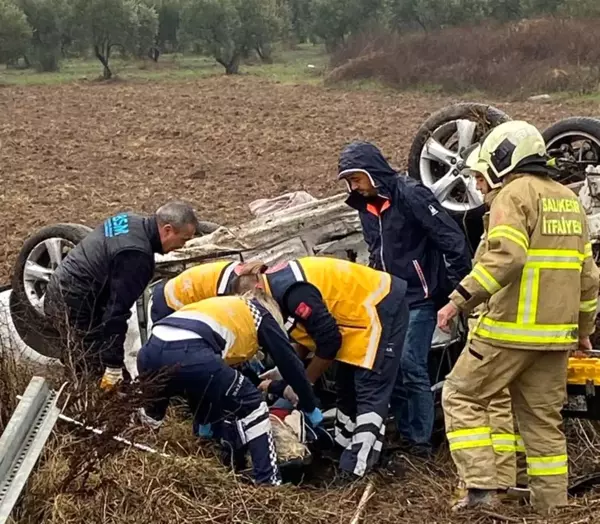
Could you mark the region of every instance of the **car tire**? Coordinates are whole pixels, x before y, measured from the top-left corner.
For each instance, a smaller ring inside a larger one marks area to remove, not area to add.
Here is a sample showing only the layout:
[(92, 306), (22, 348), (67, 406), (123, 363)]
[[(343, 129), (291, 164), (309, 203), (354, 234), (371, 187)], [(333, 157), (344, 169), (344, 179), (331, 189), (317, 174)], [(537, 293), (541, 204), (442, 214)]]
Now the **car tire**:
[[(600, 119), (588, 117), (571, 117), (557, 121), (546, 129), (542, 133), (549, 155), (555, 158), (576, 159), (575, 163), (571, 161), (562, 168), (558, 165), (561, 174), (559, 180), (563, 184), (574, 183), (585, 180), (585, 169), (587, 165), (600, 165)], [(587, 150), (582, 151), (584, 146)]]
[[(412, 143), (408, 158), (408, 175), (429, 187), (433, 179), (438, 177), (445, 168), (441, 163), (437, 165), (432, 161), (423, 161), (423, 149), (430, 138), (435, 137), (446, 147), (446, 140), (451, 140), (454, 135), (458, 135), (458, 127), (456, 122), (466, 120), (476, 123), (471, 143), (481, 140), (482, 136), (495, 126), (510, 120), (509, 116), (500, 110), (488, 104), (474, 103), (458, 103), (443, 108), (432, 114), (419, 128)], [(479, 242), (483, 230), (482, 217), (485, 211), (485, 206), (481, 205), (471, 209), (457, 210), (454, 205), (450, 205), (445, 201), (441, 201), (442, 205), (464, 231), (467, 237), (473, 254)], [(423, 169), (428, 169), (428, 173), (424, 176)], [(455, 151), (449, 147), (453, 152), (458, 152), (458, 144)]]
[(28, 295), (25, 283), (25, 271), (32, 251), (41, 244), (50, 239), (61, 239), (75, 246), (92, 230), (88, 227), (83, 225), (66, 223), (51, 225), (40, 229), (28, 237), (20, 251), (15, 262), (11, 283), (12, 290), (10, 295), (9, 308), (12, 321), (18, 334), (25, 344), (44, 356), (58, 358), (58, 348), (51, 342), (57, 338), (57, 333), (47, 321), (42, 311), (34, 306)]

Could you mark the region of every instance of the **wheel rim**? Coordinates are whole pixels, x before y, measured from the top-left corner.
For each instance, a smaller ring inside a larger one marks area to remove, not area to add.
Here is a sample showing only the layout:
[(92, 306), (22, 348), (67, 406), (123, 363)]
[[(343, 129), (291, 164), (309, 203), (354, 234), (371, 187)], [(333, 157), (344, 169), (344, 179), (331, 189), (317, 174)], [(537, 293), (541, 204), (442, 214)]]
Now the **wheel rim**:
[(483, 195), (477, 190), (474, 179), (465, 167), (464, 160), (460, 154), (464, 149), (478, 141), (485, 131), (480, 129), (479, 123), (466, 119), (458, 119), (443, 124), (433, 131), (421, 150), (419, 163), (421, 180), (424, 185), (431, 189), (444, 208), (456, 212), (466, 212), (480, 207), (483, 203)]
[(65, 239), (57, 237), (53, 237), (45, 240), (36, 245), (30, 252), (26, 260), (23, 275), (23, 284), (26, 296), (32, 306), (41, 314), (43, 313), (46, 288), (52, 274), (68, 253), (75, 245), (71, 242)]
[(580, 181), (585, 179), (585, 169), (587, 165), (596, 165), (600, 164), (600, 139), (588, 133), (576, 131), (568, 131), (554, 137), (548, 141), (546, 146), (548, 152), (552, 157), (566, 159), (576, 163), (581, 169), (569, 169), (566, 176), (561, 178), (560, 182), (564, 184)]

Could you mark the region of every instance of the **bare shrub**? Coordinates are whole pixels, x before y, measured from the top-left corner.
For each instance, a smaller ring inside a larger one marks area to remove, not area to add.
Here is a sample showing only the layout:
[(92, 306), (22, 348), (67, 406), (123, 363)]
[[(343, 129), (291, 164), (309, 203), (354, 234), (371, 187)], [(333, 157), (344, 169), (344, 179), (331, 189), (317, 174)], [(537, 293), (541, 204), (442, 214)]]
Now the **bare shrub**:
[(488, 23), (474, 27), (457, 27), (429, 33), (421, 33), (402, 36), (384, 31), (366, 34), (353, 38), (331, 58), (333, 68), (328, 81), (335, 82), (369, 78), (375, 78), (397, 88), (436, 86), (450, 92), (481, 90), (503, 95), (513, 94), (524, 95), (539, 92), (552, 92), (568, 90), (588, 92), (596, 89), (600, 82), (600, 19), (551, 19), (528, 20), (517, 24), (500, 25)]

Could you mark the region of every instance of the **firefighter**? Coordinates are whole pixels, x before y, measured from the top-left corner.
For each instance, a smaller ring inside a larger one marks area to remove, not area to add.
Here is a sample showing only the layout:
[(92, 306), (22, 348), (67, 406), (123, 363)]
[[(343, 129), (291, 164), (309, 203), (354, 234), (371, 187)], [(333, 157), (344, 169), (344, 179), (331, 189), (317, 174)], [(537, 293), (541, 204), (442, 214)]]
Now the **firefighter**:
[[(527, 477), (526, 470), (523, 466), (524, 449), (520, 435), (515, 432), (516, 422), (513, 415), (512, 402), (508, 388), (506, 388), (490, 401), (488, 407), (492, 444), (495, 456), (496, 474), (498, 491), (501, 496), (508, 497), (509, 489), (517, 487), (524, 488), (527, 484)], [(477, 188), (484, 196), (484, 203), (488, 210), (483, 217), (483, 235), (474, 255), (473, 264), (478, 263), (487, 247), (487, 234), (489, 223), (489, 208), (500, 188), (491, 189), (482, 174), (473, 171)], [(477, 317), (484, 309), (485, 304), (483, 303), (473, 309), (468, 319), (469, 332), (475, 327)], [(473, 152), (470, 161), (474, 164), (481, 148), (477, 147)], [(463, 496), (464, 488), (458, 491)], [(461, 486), (465, 483), (461, 480)]]
[(184, 271), (175, 277), (159, 284), (153, 289), (153, 301), (151, 309), (151, 319), (153, 323), (189, 304), (208, 298), (231, 294), (231, 285), (237, 272), (244, 268), (249, 272), (265, 270), (266, 266), (261, 262), (250, 262), (246, 265), (236, 261), (223, 260), (195, 266)]
[(303, 257), (274, 267), (259, 275), (241, 275), (233, 287), (237, 293), (258, 285), (274, 297), (287, 320), (288, 332), (293, 340), (314, 353), (307, 368), (308, 379), (313, 385), (333, 362), (337, 361), (336, 378), (337, 412), (335, 427), (335, 440), (343, 449), (340, 461), (342, 471), (341, 482), (346, 483), (364, 475), (379, 459), (385, 432), (385, 420), (399, 365), (408, 319), (408, 308), (405, 301), (406, 282), (396, 277), (346, 260), (324, 257)]
[(556, 171), (550, 167), (544, 140), (536, 128), (524, 121), (511, 121), (497, 126), (485, 138), (475, 161), (468, 168), (483, 174), (491, 189), (501, 188), (491, 205), (486, 250), (471, 272), (450, 295), (450, 302), (438, 312), (438, 326), (445, 331), (459, 311), (468, 313), (485, 301), (484, 309), (472, 330), (469, 343), (445, 381), (442, 400), (450, 449), (460, 477), (465, 480), (467, 494), (454, 506), (455, 510), (482, 504), (491, 504), (497, 499), (493, 444), (487, 413), (488, 402), (508, 387), (526, 451), (531, 499), (534, 508), (543, 513), (567, 503), (567, 454), (565, 436), (561, 429), (561, 409), (565, 399), (568, 355), (570, 350), (591, 348), (589, 336), (593, 332), (598, 295), (599, 275), (592, 256), (585, 213), (573, 191), (551, 179)]
[[(153, 326), (150, 339), (140, 350), (137, 359), (141, 380), (158, 380), (160, 376), (167, 377), (156, 390), (154, 398), (143, 410), (141, 415), (144, 422), (156, 428), (160, 426), (171, 398), (180, 395), (186, 397), (190, 408), (194, 415), (194, 426), (212, 423), (221, 439), (235, 451), (235, 456), (244, 456), (245, 448), (249, 450), (252, 461), (254, 478), (257, 483), (279, 485), (281, 480), (277, 464), (268, 408), (259, 390), (243, 374), (230, 367), (252, 359), (260, 347), (272, 357), (287, 385), (297, 394), (300, 409), (304, 411), (312, 425), (318, 425), (323, 418), (301, 362), (288, 339), (280, 312), (274, 300), (259, 291), (247, 296), (227, 296), (211, 298), (184, 306), (178, 311), (160, 320)], [(231, 425), (221, 418), (225, 414), (234, 417), (236, 423)]]

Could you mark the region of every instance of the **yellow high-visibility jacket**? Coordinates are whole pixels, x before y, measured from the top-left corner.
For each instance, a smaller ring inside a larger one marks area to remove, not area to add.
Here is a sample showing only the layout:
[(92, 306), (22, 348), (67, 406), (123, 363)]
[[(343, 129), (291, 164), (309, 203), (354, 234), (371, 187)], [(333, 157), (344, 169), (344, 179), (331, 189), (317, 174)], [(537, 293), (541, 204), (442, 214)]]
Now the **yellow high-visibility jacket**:
[[(389, 274), (350, 261), (326, 257), (303, 257), (266, 272), (262, 277), (266, 291), (271, 294), (284, 310), (284, 298), (287, 291), (297, 282), (306, 282), (318, 289), (325, 305), (335, 320), (342, 336), (342, 345), (336, 356), (336, 360), (368, 369), (373, 369), (381, 336), (382, 327), (376, 307), (390, 292), (392, 279)], [(301, 323), (290, 321), (289, 333), (291, 338), (312, 351), (316, 350), (316, 344)]]
[(461, 310), (468, 312), (481, 303), (487, 301), (472, 334), (473, 338), (502, 347), (521, 349), (568, 350), (578, 347), (578, 338), (593, 333), (598, 296), (599, 273), (593, 259), (589, 240), (586, 216), (577, 197), (571, 190), (547, 177), (523, 174), (505, 184), (495, 198), (491, 206), (485, 252), (471, 272), (457, 287), (450, 296), (451, 301)]
[(184, 306), (174, 313), (160, 320), (155, 326), (169, 326), (193, 332), (199, 335), (211, 345), (222, 357), (229, 366), (250, 360), (258, 352), (259, 346), (257, 331), (260, 323), (261, 316), (256, 307), (250, 301), (238, 296), (223, 296), (210, 298)]
[(229, 285), (233, 279), (235, 269), (239, 262), (225, 261), (219, 261), (191, 267), (177, 276), (167, 281), (164, 288), (165, 301), (168, 307), (176, 311), (187, 305), (201, 300), (226, 294)]

